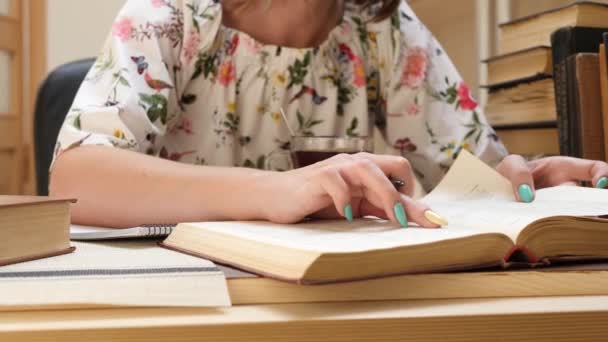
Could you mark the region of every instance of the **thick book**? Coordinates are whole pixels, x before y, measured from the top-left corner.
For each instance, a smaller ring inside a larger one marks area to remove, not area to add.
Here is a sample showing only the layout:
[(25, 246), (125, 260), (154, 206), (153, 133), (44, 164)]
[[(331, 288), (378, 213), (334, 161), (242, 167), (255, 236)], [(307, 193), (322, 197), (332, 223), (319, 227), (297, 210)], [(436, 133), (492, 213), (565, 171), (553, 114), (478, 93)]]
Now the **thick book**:
[(21, 196), (0, 196), (0, 266), (69, 253), (74, 250), (70, 245), (69, 235), (70, 219), (70, 204), (75, 201), (67, 199), (55, 199), (47, 197)]
[(606, 47), (608, 43), (608, 33), (605, 33), (603, 36), (604, 43), (600, 46), (599, 60), (600, 76), (600, 85), (602, 109), (602, 115), (604, 134), (604, 154), (605, 152), (604, 160), (608, 160), (608, 134), (605, 132), (608, 132), (608, 58), (606, 52)]
[(608, 214), (608, 191), (596, 189), (563, 186), (539, 190), (533, 203), (519, 203), (515, 199), (510, 182), (484, 163), (464, 150), (437, 188), (421, 200), (449, 220), (450, 224), (442, 229), (403, 228), (387, 221), (369, 218), (350, 223), (345, 220), (333, 221), (309, 221), (299, 224), (289, 225), (264, 222), (212, 222), (179, 224), (162, 245), (168, 248), (203, 257), (262, 275), (303, 284), (325, 283), (382, 277), (391, 275), (463, 270), (495, 266), (507, 267), (512, 264), (544, 265), (563, 260), (594, 260), (608, 257), (608, 221), (597, 216)]
[(0, 310), (17, 310), (105, 306), (170, 307), (184, 306), (191, 307), (227, 306), (231, 305), (223, 272), (214, 264), (206, 260), (159, 248), (156, 241), (136, 240), (98, 243), (90, 242), (74, 242), (77, 251), (70, 254), (8, 266), (0, 268)]
[(567, 61), (569, 57), (581, 53), (597, 53), (601, 42), (603, 33), (608, 31), (608, 23), (606, 23), (604, 28), (576, 27), (564, 27), (554, 32), (551, 37), (552, 47), (552, 53), (554, 69), (554, 79), (557, 120), (559, 130), (560, 154), (568, 156), (576, 156), (577, 144), (574, 139), (570, 139), (577, 133), (577, 124), (572, 108), (574, 108), (576, 101), (572, 95), (574, 87), (574, 82), (570, 76), (574, 74), (574, 70), (568, 70), (573, 64), (568, 65)]
[(350, 282), (343, 282), (305, 286), (264, 277), (219, 265), (226, 277), (232, 305), (305, 303), (320, 302), (347, 302), (381, 300), (461, 299), (472, 298), (489, 298), (603, 295), (608, 294), (608, 263), (593, 263), (591, 264), (557, 265), (552, 267), (505, 270), (498, 269), (478, 271), (401, 275)]
[(597, 53), (581, 53), (567, 58), (568, 83), (568, 108), (569, 116), (570, 134), (568, 138), (572, 144), (572, 156), (594, 160), (604, 160), (604, 143), (603, 121), (601, 107), (601, 99), (599, 67), (599, 57)]
[(83, 241), (106, 240), (134, 239), (163, 238), (169, 235), (175, 226), (175, 224), (149, 224), (136, 227), (124, 228), (117, 229), (117, 228), (98, 227), (78, 225), (71, 225), (70, 230), (70, 236), (71, 240)]
[(497, 128), (495, 131), (497, 135), (511, 154), (517, 154), (529, 157), (559, 155), (558, 132), (557, 128), (553, 127), (545, 127), (543, 128)]
[(608, 16), (608, 4), (591, 1), (576, 1), (569, 5), (553, 9), (514, 20), (500, 25), (499, 28), (499, 49), (501, 54), (505, 54), (526, 49), (537, 46), (551, 46), (551, 34), (559, 28), (568, 26), (577, 27), (583, 27), (602, 28), (607, 26), (606, 19)]
[(501, 88), (507, 85), (516, 84), (549, 77), (553, 74), (553, 67), (551, 53), (551, 48), (548, 46), (539, 46), (519, 51), (493, 57), (484, 61), (487, 65), (488, 83), (485, 87), (492, 89)]
[(556, 115), (553, 80), (549, 78), (528, 82), (524, 82), (512, 87), (495, 90), (491, 90), (488, 94), (488, 99), (484, 111), (490, 124), (495, 127), (507, 127), (556, 126)]

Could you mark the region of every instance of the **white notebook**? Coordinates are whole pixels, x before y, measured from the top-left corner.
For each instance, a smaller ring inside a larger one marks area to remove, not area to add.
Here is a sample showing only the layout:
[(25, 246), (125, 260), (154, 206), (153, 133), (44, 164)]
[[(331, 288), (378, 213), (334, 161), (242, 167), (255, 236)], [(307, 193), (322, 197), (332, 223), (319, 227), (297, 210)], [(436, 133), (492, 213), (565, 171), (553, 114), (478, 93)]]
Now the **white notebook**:
[(125, 239), (148, 238), (162, 238), (168, 236), (177, 225), (144, 225), (137, 227), (119, 229), (111, 228), (97, 227), (77, 225), (71, 225), (70, 230), (70, 240), (76, 240), (86, 241), (89, 240), (104, 240)]
[(225, 278), (221, 270), (213, 263), (207, 260), (171, 251), (158, 247), (156, 241), (144, 240), (135, 241), (89, 242), (72, 242), (77, 249), (71, 254), (0, 267), (0, 311), (48, 308), (61, 308), (101, 306), (131, 306), (204, 307), (227, 306), (231, 304)]

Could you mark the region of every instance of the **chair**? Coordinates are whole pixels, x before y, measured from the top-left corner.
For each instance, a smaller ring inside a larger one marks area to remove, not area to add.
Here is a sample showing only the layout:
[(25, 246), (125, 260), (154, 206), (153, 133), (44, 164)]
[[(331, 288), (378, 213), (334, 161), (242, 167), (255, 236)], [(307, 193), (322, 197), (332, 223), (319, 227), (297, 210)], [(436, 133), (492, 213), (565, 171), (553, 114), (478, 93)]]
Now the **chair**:
[(50, 166), (54, 149), (60, 128), (71, 106), (77, 92), (88, 71), (94, 63), (95, 59), (84, 59), (63, 65), (52, 71), (43, 83), (39, 90), (36, 102), (34, 125), (34, 142), (36, 166), (37, 189), (38, 195), (48, 195), (49, 175), (48, 171)]

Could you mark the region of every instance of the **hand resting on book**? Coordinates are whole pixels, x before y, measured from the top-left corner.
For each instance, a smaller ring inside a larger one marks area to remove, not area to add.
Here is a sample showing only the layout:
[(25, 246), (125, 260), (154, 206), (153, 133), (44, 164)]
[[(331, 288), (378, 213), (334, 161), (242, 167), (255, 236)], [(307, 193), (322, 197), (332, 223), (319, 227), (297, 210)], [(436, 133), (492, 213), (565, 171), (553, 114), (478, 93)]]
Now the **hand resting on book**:
[(516, 197), (519, 201), (526, 202), (532, 202), (534, 199), (534, 190), (561, 185), (569, 183), (590, 182), (595, 188), (605, 188), (608, 184), (608, 165), (606, 162), (559, 156), (542, 158), (528, 162), (522, 157), (517, 155), (510, 155), (503, 160), (496, 168), (497, 171), (510, 180)]

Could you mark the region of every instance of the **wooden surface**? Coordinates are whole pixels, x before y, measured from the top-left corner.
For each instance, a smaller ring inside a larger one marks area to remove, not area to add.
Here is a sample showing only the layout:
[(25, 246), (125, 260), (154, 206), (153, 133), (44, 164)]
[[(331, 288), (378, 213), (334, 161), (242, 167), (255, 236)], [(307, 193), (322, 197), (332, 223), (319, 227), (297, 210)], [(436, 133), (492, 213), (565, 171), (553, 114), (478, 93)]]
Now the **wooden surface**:
[(0, 313), (0, 340), (7, 341), (198, 341), (386, 341), (518, 341), (523, 340), (546, 341), (602, 341), (608, 334), (608, 296), (529, 298), (470, 300), (445, 300), (316, 304), (255, 305), (213, 309), (113, 309)]

